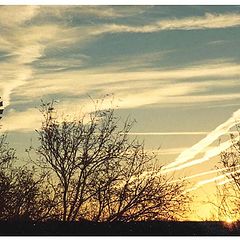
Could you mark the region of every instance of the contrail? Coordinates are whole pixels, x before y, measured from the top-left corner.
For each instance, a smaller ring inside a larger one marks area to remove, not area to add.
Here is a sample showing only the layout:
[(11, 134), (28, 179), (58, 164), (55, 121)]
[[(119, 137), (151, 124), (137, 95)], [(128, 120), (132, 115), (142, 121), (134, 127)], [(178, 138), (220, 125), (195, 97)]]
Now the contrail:
[(219, 186), (224, 185), (235, 180), (236, 179), (227, 179), (218, 183), (216, 184)]
[[(194, 145), (190, 148), (184, 151), (179, 155), (175, 161), (171, 163), (164, 167), (163, 168), (163, 169), (167, 169), (172, 168), (178, 165), (186, 162), (194, 157), (204, 149), (211, 144), (217, 139), (221, 136), (227, 133), (230, 129), (231, 128), (239, 122), (240, 114), (240, 109), (236, 110), (229, 119), (220, 125), (211, 132), (204, 138), (196, 144)], [(212, 154), (214, 152), (211, 152), (210, 156), (211, 155), (216, 156)]]
[[(235, 181), (235, 179), (231, 178), (232, 179), (227, 179), (218, 183), (217, 185), (219, 186), (224, 185), (230, 182)], [(240, 178), (235, 178), (238, 179)]]
[(215, 173), (221, 172), (228, 169), (232, 169), (235, 168), (240, 167), (240, 163), (239, 165), (237, 165), (234, 167), (229, 167), (231, 168), (226, 167), (219, 169), (212, 170), (200, 173), (185, 177), (171, 181), (171, 183), (182, 181), (191, 179), (207, 175)]
[[(240, 118), (240, 109), (236, 110), (229, 119), (220, 125), (207, 135), (206, 137), (190, 148), (182, 152), (174, 162), (169, 164), (161, 169), (157, 174), (163, 174), (174, 171), (189, 167), (207, 161), (211, 158), (215, 156), (220, 154), (223, 151), (229, 148), (232, 144), (232, 142), (238, 139), (238, 137), (235, 138), (224, 142), (220, 144), (220, 145), (209, 150), (205, 152), (205, 155), (201, 158), (193, 160), (189, 162), (186, 162), (189, 160), (205, 149), (217, 139), (221, 136), (225, 134), (235, 125), (236, 125), (237, 121), (238, 120), (235, 120)], [(142, 174), (142, 177), (147, 176), (150, 172), (146, 172)], [(204, 175), (208, 173), (206, 173), (200, 173), (200, 175)], [(205, 182), (199, 182), (199, 184), (203, 184)], [(194, 177), (189, 176), (189, 178), (193, 178)], [(217, 180), (220, 177), (218, 176)], [(152, 174), (154, 174), (153, 171)]]
[(230, 147), (232, 146), (232, 142), (238, 139), (239, 138), (238, 136), (232, 140), (229, 140), (222, 143), (218, 146), (211, 149), (205, 152), (205, 155), (201, 158), (193, 160), (184, 164), (182, 164), (178, 166), (170, 168), (164, 168), (163, 166), (162, 173), (165, 173), (179, 170), (196, 165), (201, 163), (207, 161), (213, 157), (218, 155), (223, 151), (224, 151)]
[[(202, 186), (215, 181), (220, 180), (230, 175), (235, 173), (239, 173), (240, 171), (240, 170), (236, 170), (238, 171), (234, 171), (229, 173), (223, 174), (219, 176), (204, 180), (200, 181), (193, 187), (187, 190), (186, 191), (186, 192), (190, 192), (195, 190)], [(227, 183), (226, 181), (224, 184)], [(224, 182), (223, 180), (222, 182)]]
[(173, 135), (205, 135), (209, 133), (210, 132), (128, 132), (126, 133), (122, 133), (120, 134), (133, 135), (144, 135), (142, 136), (149, 135), (158, 135), (162, 136)]

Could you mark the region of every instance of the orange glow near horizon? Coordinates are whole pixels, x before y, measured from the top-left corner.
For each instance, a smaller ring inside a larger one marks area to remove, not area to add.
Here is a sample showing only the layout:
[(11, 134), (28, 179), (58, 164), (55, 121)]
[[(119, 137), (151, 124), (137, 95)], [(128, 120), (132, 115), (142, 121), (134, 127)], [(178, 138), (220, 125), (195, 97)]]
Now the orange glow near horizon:
[(234, 220), (229, 218), (228, 218), (224, 221), (229, 224), (230, 224), (234, 222)]

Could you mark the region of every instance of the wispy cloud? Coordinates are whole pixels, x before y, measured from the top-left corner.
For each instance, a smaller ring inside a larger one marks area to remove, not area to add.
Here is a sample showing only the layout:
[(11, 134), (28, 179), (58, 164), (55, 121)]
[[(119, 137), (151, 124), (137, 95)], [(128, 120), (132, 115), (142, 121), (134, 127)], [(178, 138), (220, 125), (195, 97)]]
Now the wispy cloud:
[(38, 6), (0, 6), (0, 26), (3, 27), (12, 27), (20, 25), (31, 19), (39, 13), (40, 7)]
[[(65, 48), (74, 44), (87, 42), (103, 34), (126, 31), (129, 32), (149, 32), (170, 29), (187, 29), (235, 26), (238, 26), (239, 15), (235, 14), (224, 14), (220, 15), (208, 14), (204, 16), (183, 18), (179, 19), (166, 19), (142, 26), (133, 26), (113, 24), (99, 24), (75, 25), (61, 24), (61, 27), (55, 20), (51, 23), (42, 20), (37, 23), (36, 17), (53, 15), (62, 17), (68, 22), (69, 18), (64, 15), (72, 12), (76, 15), (79, 14), (92, 15), (100, 17), (119, 17), (134, 14), (145, 11), (145, 8), (133, 8), (129, 9), (108, 7), (104, 8), (92, 6), (79, 8), (63, 7), (50, 8), (34, 6), (11, 6), (9, 7), (0, 7), (0, 25), (2, 26), (0, 40), (1, 45), (0, 48), (8, 52), (12, 60), (0, 65), (2, 69), (0, 79), (1, 83), (1, 91), (5, 100), (5, 104), (9, 104), (11, 94), (21, 86), (25, 85), (29, 81), (34, 79), (40, 82), (44, 82), (44, 78), (51, 79), (58, 79), (58, 85), (61, 85), (60, 79), (63, 77), (56, 75), (49, 75), (45, 76), (37, 75), (36, 69), (31, 65), (45, 55), (46, 49), (60, 47)], [(218, 76), (218, 75), (231, 77), (239, 73), (239, 66), (235, 64), (224, 64), (224, 66), (215, 65), (209, 65), (182, 69), (154, 71), (153, 70), (138, 72), (139, 71), (121, 73), (108, 70), (102, 69), (105, 73), (91, 72), (70, 72), (63, 74), (65, 79), (84, 78), (86, 83), (94, 77), (96, 79), (106, 79), (105, 82), (117, 81), (121, 78), (121, 81), (137, 80), (141, 79), (150, 80), (182, 79), (193, 77)], [(80, 66), (83, 62), (72, 59), (66, 64), (65, 60), (60, 61), (57, 58), (52, 60), (43, 59), (43, 61), (51, 65), (55, 60), (58, 70), (65, 70), (67, 65), (71, 67)], [(236, 94), (231, 96), (224, 95), (212, 96), (212, 102), (221, 99), (235, 99), (240, 97)], [(180, 92), (177, 99), (172, 96), (168, 97), (169, 103), (178, 101), (180, 103), (187, 101)], [(142, 97), (140, 93), (135, 96), (126, 96), (129, 103), (137, 101)], [(159, 102), (162, 98), (158, 96), (154, 96), (148, 104)], [(139, 61), (132, 59), (130, 64), (137, 65)], [(202, 96), (199, 101), (207, 102), (207, 97)], [(121, 61), (128, 67), (130, 62)], [(36, 24), (29, 24), (33, 18)], [(29, 94), (25, 88), (24, 94)], [(192, 96), (193, 100), (197, 101), (196, 97)], [(28, 91), (32, 93), (32, 88)], [(80, 84), (82, 89), (82, 84), (79, 80)], [(72, 86), (71, 80), (69, 85)], [(41, 66), (41, 62), (37, 63)], [(49, 89), (53, 89), (50, 85)], [(21, 69), (21, 72), (17, 69)]]
[[(120, 108), (132, 108), (145, 106), (151, 104), (159, 104), (160, 107), (173, 106), (180, 104), (184, 104), (191, 105), (199, 103), (207, 103), (219, 101), (226, 101), (240, 98), (240, 94), (207, 94), (201, 95), (206, 91), (217, 86), (223, 88), (233, 86), (235, 87), (238, 83), (236, 80), (227, 79), (217, 82), (214, 80), (205, 81), (185, 82), (180, 81), (184, 75), (189, 77), (196, 75), (195, 70), (191, 69), (180, 70), (164, 71), (130, 72), (126, 72), (122, 73), (113, 71), (108, 73), (103, 73), (93, 69), (92, 70), (70, 71), (58, 73), (35, 74), (33, 78), (32, 73), (32, 69), (27, 65), (19, 64), (19, 70), (22, 66), (21, 74), (28, 70), (28, 74), (24, 75), (21, 81), (12, 80), (7, 82), (3, 82), (2, 88), (9, 87), (9, 90), (4, 92), (9, 96), (13, 91), (15, 97), (22, 102), (37, 101), (45, 96), (57, 95), (66, 96), (71, 96), (71, 101), (64, 103), (66, 99), (59, 103), (67, 105), (67, 109), (73, 109), (86, 103), (87, 94), (93, 91), (97, 91), (99, 97), (112, 92), (115, 96), (115, 103)], [(183, 134), (207, 134), (206, 132), (167, 133), (176, 135)], [(10, 77), (13, 78), (13, 65), (7, 66), (9, 69)], [(225, 64), (221, 64), (215, 72), (220, 72), (223, 67), (227, 68)], [(140, 133), (141, 134), (157, 134), (166, 135), (166, 133)], [(207, 69), (211, 72), (212, 67), (210, 64)], [(202, 67), (200, 66), (198, 71), (201, 72)], [(16, 77), (19, 73), (16, 68)], [(209, 73), (205, 68), (207, 77)], [(8, 72), (4, 70), (4, 75)], [(149, 87), (149, 81), (151, 81), (151, 85)], [(7, 111), (5, 116), (7, 119)], [(31, 54), (29, 58), (33, 57)]]
[(40, 16), (37, 17), (41, 19), (41, 21), (47, 20), (46, 18), (49, 16), (53, 17), (59, 21), (62, 21), (65, 17), (65, 19), (72, 20), (73, 18), (78, 19), (86, 18), (88, 19), (94, 17), (92, 18), (97, 18), (99, 20), (114, 20), (114, 19), (130, 17), (141, 14), (150, 9), (151, 9), (151, 6), (140, 6), (140, 5), (124, 7), (126, 6), (112, 6), (104, 5), (106, 6), (97, 5), (99, 6), (89, 5), (82, 5), (74, 6), (68, 5), (66, 6), (46, 6), (41, 6), (41, 12)]
[[(229, 100), (239, 98), (240, 94), (226, 94), (196, 95), (197, 92), (202, 93), (210, 88), (215, 88), (216, 86), (220, 88), (231, 87), (238, 85), (238, 81), (231, 79), (223, 79), (220, 81), (211, 80), (211, 77), (222, 77), (226, 76), (231, 77), (235, 77), (238, 73), (240, 69), (240, 65), (231, 65), (227, 63), (225, 64), (212, 64), (195, 67), (180, 69), (163, 70), (133, 71), (128, 71), (120, 72), (115, 69), (108, 68), (84, 70), (73, 70), (65, 72), (40, 74), (37, 75), (37, 81), (31, 81), (23, 87), (18, 89), (17, 94), (22, 97), (38, 97), (42, 95), (37, 89), (45, 89), (45, 94), (58, 93), (70, 93), (74, 95), (78, 95), (82, 92), (89, 92), (89, 90), (100, 90), (102, 94), (115, 93), (117, 98), (122, 100), (120, 105), (130, 105), (133, 101), (140, 106), (155, 103), (167, 103), (171, 104), (178, 103), (188, 103)], [(199, 77), (210, 78), (209, 81), (181, 82), (181, 80)], [(74, 83), (75, 88), (71, 88)], [(127, 60), (124, 64), (128, 65)]]
[(7, 118), (3, 118), (2, 120), (3, 120), (1, 124), (3, 126), (0, 131), (9, 131), (28, 132), (31, 128), (32, 130), (30, 131), (37, 129), (41, 126), (41, 115), (40, 115), (38, 110), (34, 108), (30, 108), (24, 111), (19, 111), (11, 110), (8, 114)]
[(149, 24), (140, 26), (124, 25), (112, 24), (108, 24), (97, 30), (95, 32), (96, 35), (110, 32), (114, 33), (115, 32), (125, 32), (144, 33), (148, 33), (161, 31), (166, 30), (192, 30), (209, 29), (213, 29), (233, 27), (238, 27), (240, 24), (240, 14), (235, 14), (231, 13), (227, 14), (214, 14), (208, 13), (203, 16), (197, 16), (177, 19), (175, 18), (170, 19), (166, 19)]
[[(157, 52), (149, 55), (144, 53), (135, 57), (122, 59), (100, 67), (93, 67), (85, 69), (80, 69), (84, 62), (89, 60), (87, 55), (81, 54), (77, 58), (61, 59), (57, 57), (49, 59), (47, 53), (53, 51), (57, 52), (75, 46), (81, 47), (88, 42), (99, 37), (104, 34), (122, 32), (145, 32), (180, 29), (194, 29), (236, 26), (239, 24), (239, 14), (208, 14), (203, 16), (174, 19), (170, 18), (139, 26), (112, 24), (101, 22), (97, 24), (75, 24), (71, 22), (72, 16), (89, 15), (104, 19), (112, 19), (144, 12), (147, 8), (116, 8), (112, 7), (100, 8), (94, 6), (80, 8), (62, 7), (51, 8), (30, 6), (14, 7), (0, 7), (0, 23), (1, 27), (0, 42), (0, 50), (5, 52), (10, 58), (0, 64), (0, 90), (6, 107), (14, 100), (14, 104), (37, 101), (41, 98), (59, 95), (64, 97), (71, 96), (71, 103), (64, 99), (61, 104), (68, 105), (67, 109), (72, 109), (76, 106), (82, 104), (83, 100), (87, 94), (96, 93), (97, 97), (113, 92), (120, 108), (131, 108), (157, 104), (162, 107), (184, 104), (195, 104), (234, 100), (240, 98), (240, 93), (208, 93), (216, 87), (222, 89), (239, 85), (235, 78), (239, 75), (240, 65), (233, 62), (207, 62), (203, 64), (194, 64), (190, 67), (183, 67), (167, 69), (157, 69), (145, 64), (146, 69), (129, 70), (129, 66), (134, 67), (143, 66), (144, 62), (150, 62), (164, 57), (166, 53)], [(49, 18), (43, 19), (48, 16), (63, 18), (65, 25)], [(21, 114), (29, 114), (27, 107), (23, 107)], [(60, 72), (49, 72), (47, 67)], [(5, 116), (6, 121), (10, 113), (6, 111)], [(201, 82), (199, 78), (209, 79)], [(78, 71), (71, 69), (79, 67)], [(7, 124), (10, 130), (12, 124)], [(222, 81), (215, 81), (216, 77)], [(192, 82), (185, 82), (190, 78)], [(11, 128), (16, 130), (16, 125)], [(47, 71), (40, 71), (41, 68)]]
[[(1, 72), (0, 73), (0, 89), (4, 100), (5, 106), (9, 105), (10, 99), (11, 94), (21, 86), (34, 79), (35, 71), (31, 64), (38, 59), (43, 56), (45, 48), (54, 43), (59, 46), (67, 45), (68, 43), (73, 41), (72, 31), (63, 27), (61, 28), (55, 25), (45, 25), (42, 26), (19, 27), (15, 29), (13, 26), (7, 31), (2, 34), (1, 38), (4, 43), (0, 46), (0, 50), (7, 51), (11, 57), (5, 61), (0, 63)], [(61, 34), (65, 33), (66, 37), (63, 41), (61, 38)]]

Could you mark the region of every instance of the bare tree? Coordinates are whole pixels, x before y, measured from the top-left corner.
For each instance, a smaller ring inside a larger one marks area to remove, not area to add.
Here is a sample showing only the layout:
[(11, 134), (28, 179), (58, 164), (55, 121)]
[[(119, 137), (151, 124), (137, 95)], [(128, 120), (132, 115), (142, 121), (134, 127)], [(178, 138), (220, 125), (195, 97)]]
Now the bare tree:
[(186, 212), (189, 213), (189, 206), (190, 198), (185, 193), (185, 183), (181, 182), (174, 182), (171, 177), (167, 177), (160, 174), (161, 167), (155, 163), (155, 156), (145, 152), (144, 145), (134, 142), (135, 145), (130, 147), (127, 154), (117, 165), (106, 162), (103, 165), (103, 170), (100, 177), (97, 177), (98, 173), (93, 174), (91, 187), (95, 193), (91, 202), (91, 210), (94, 209), (91, 215), (93, 220), (98, 221), (126, 221), (159, 220), (175, 220), (183, 217)]
[(55, 179), (55, 185), (61, 193), (61, 199), (59, 200), (62, 205), (60, 212), (62, 221), (73, 221), (79, 219), (87, 219), (97, 221), (122, 221), (156, 219), (172, 219), (183, 215), (188, 210), (189, 197), (184, 193), (185, 187), (183, 182), (173, 183), (168, 179), (159, 174), (160, 167), (153, 163), (155, 157), (145, 152), (143, 143), (139, 143), (136, 139), (130, 140), (127, 134), (134, 123), (128, 119), (124, 122), (121, 122), (120, 118), (116, 117), (113, 109), (100, 110), (96, 107), (95, 111), (75, 119), (71, 120), (64, 119), (60, 120), (56, 117), (57, 113), (53, 102), (49, 103), (42, 103), (40, 110), (44, 118), (41, 129), (37, 131), (39, 138), (39, 146), (36, 150), (38, 157), (35, 163), (42, 168), (48, 169), (53, 179)]
[(15, 159), (15, 153), (14, 149), (10, 148), (9, 147), (7, 142), (6, 141), (6, 137), (7, 136), (3, 135), (0, 138), (0, 216), (2, 219), (6, 215), (5, 212), (8, 208), (7, 203), (9, 202), (10, 198), (9, 194), (11, 185), (10, 184), (10, 179), (9, 175), (8, 170), (11, 167), (13, 159)]
[(239, 209), (240, 205), (240, 152), (240, 127), (236, 126), (237, 130), (237, 134), (230, 134), (230, 140), (233, 142), (230, 148), (220, 154), (220, 162), (224, 169), (222, 172), (227, 177), (226, 184), (225, 184), (218, 188), (218, 197), (220, 202), (218, 205), (219, 214), (220, 218), (227, 217), (231, 219), (235, 219), (236, 220), (240, 218), (240, 213)]
[(45, 174), (37, 174), (34, 168), (30, 169), (26, 166), (17, 165), (15, 161), (16, 160), (15, 151), (12, 147), (11, 149), (6, 139), (6, 135), (2, 135), (0, 138), (0, 220), (42, 220), (49, 217), (52, 210), (56, 205), (50, 196), (50, 187), (44, 184), (46, 176)]

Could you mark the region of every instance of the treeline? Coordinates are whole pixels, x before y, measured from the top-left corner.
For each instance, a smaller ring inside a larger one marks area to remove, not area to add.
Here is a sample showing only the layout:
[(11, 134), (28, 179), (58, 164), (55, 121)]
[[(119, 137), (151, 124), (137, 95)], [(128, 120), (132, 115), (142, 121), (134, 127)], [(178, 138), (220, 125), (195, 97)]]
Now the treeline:
[(48, 221), (44, 222), (15, 222), (0, 222), (1, 235), (14, 236), (24, 235), (25, 236), (91, 236), (239, 236), (240, 232), (239, 224), (230, 227), (224, 224), (224, 222), (212, 222), (210, 221), (198, 222), (160, 221), (144, 221), (138, 222), (134, 221), (128, 222), (86, 222), (88, 221), (76, 222)]
[(48, 220), (69, 221), (78, 221), (85, 220), (97, 222), (109, 222), (120, 221), (124, 222), (148, 220), (174, 220), (183, 219), (189, 212), (190, 197), (185, 193), (186, 187), (186, 182), (173, 182), (171, 177), (167, 177), (160, 174), (161, 166), (157, 163), (155, 155), (145, 152), (144, 144), (134, 139), (129, 139), (127, 134), (133, 125), (133, 121), (129, 120), (123, 121), (116, 116), (113, 109), (101, 110), (96, 108), (94, 112), (71, 119), (65, 115), (59, 118), (53, 102), (41, 104), (40, 110), (43, 120), (41, 128), (36, 131), (38, 136), (38, 147), (31, 146), (27, 151), (29, 164), (19, 165), (20, 160), (17, 159), (15, 150), (9, 146), (6, 136), (2, 135), (0, 139), (0, 220), (23, 220), (44, 221)]
[[(174, 177), (161, 173), (161, 166), (155, 155), (146, 151), (143, 143), (129, 137), (128, 133), (135, 122), (127, 118), (124, 122), (116, 116), (113, 108), (101, 110), (96, 103), (95, 111), (76, 117), (63, 116), (59, 117), (54, 101), (47, 103), (41, 103), (40, 110), (43, 120), (40, 129), (36, 130), (38, 141), (37, 147), (31, 146), (26, 151), (28, 164), (20, 164), (21, 160), (17, 158), (15, 149), (11, 148), (5, 135), (0, 136), (0, 220), (7, 221), (45, 221), (49, 220), (60, 221), (124, 222), (158, 220), (164, 221), (175, 220), (184, 220), (190, 213), (191, 198), (186, 191), (187, 183), (183, 181), (172, 181)], [(218, 195), (219, 202), (216, 206), (217, 210), (213, 220), (233, 219), (239, 220), (240, 192), (240, 142), (236, 136), (231, 135), (232, 141), (232, 148), (220, 154), (221, 164), (225, 167), (223, 171), (229, 179), (228, 183), (219, 188)]]

